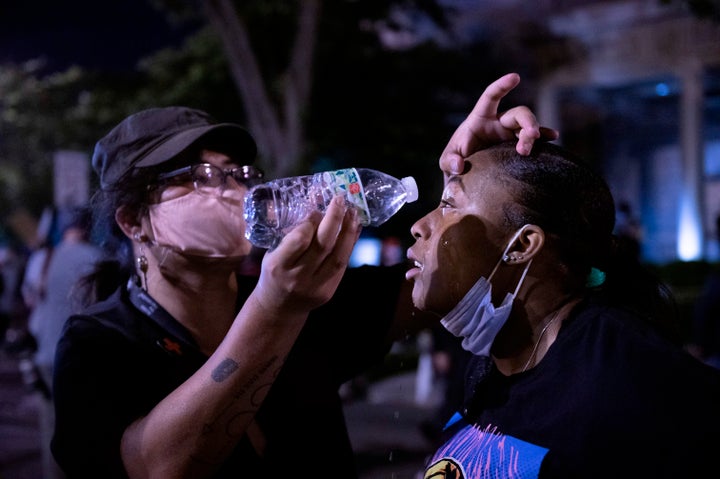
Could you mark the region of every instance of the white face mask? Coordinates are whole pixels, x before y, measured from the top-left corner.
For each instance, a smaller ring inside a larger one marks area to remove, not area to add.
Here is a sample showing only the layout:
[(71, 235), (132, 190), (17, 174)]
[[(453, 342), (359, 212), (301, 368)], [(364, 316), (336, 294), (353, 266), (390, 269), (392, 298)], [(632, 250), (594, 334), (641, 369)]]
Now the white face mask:
[(149, 206), (149, 217), (155, 245), (162, 246), (185, 255), (215, 258), (246, 256), (250, 247), (244, 236), (244, 224), (242, 205), (242, 197), (225, 193), (221, 196), (206, 195), (193, 191), (180, 197)]
[(498, 308), (492, 304), (492, 289), (490, 281), (506, 255), (526, 226), (523, 226), (512, 238), (506, 247), (501, 258), (496, 264), (488, 278), (480, 277), (463, 298), (440, 322), (449, 332), (458, 337), (462, 337), (462, 348), (474, 354), (481, 356), (489, 356), (492, 344), (498, 333), (509, 317), (514, 299), (523, 283), (532, 261), (528, 261), (514, 292), (507, 294)]

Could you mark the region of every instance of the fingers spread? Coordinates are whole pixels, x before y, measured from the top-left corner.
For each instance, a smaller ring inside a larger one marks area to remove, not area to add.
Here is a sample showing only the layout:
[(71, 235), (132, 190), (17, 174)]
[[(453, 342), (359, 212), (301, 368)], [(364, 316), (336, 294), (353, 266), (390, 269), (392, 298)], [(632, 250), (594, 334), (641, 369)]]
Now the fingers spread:
[(540, 129), (540, 134), (542, 139), (549, 141), (557, 140), (559, 137), (559, 131), (555, 129), (541, 126)]
[(490, 117), (495, 118), (497, 114), (499, 103), (507, 94), (519, 84), (520, 80), (520, 76), (516, 73), (509, 73), (490, 84), (481, 95), (478, 101), (472, 111), (470, 115), (478, 115), (482, 117)]
[(536, 118), (530, 109), (524, 106), (517, 106), (506, 111), (498, 115), (498, 119), (504, 128), (514, 131), (520, 129), (524, 130), (527, 134), (536, 138), (540, 136), (538, 123)]
[(498, 112), (500, 101), (520, 83), (520, 76), (515, 73), (509, 73), (490, 84), (481, 95), (470, 114), (458, 127), (451, 137), (440, 157), (440, 169), (448, 176), (463, 173), (464, 159), (484, 147), (505, 140), (518, 139), (516, 150), (523, 155), (529, 154), (535, 141), (539, 139), (554, 140), (560, 136), (556, 130), (540, 126), (533, 112), (525, 106), (514, 107), (502, 113)]

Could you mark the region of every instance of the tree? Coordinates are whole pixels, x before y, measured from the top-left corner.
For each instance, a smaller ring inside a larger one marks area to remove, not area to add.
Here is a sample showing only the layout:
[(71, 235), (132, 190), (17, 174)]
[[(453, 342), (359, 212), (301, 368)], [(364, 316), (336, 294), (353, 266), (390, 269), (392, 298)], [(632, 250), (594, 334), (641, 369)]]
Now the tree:
[[(31, 104), (46, 93), (21, 100), (28, 106), (13, 111), (22, 111), (24, 131), (11, 121), (1, 126), (15, 132), (4, 137), (17, 142), (16, 151), (23, 151), (22, 143), (38, 134), (45, 140), (32, 142), (39, 152), (26, 162), (38, 166), (37, 170), (49, 171), (49, 151), (72, 146), (91, 153), (94, 142), (129, 113), (152, 106), (181, 104), (205, 109), (221, 120), (245, 123), (257, 139), (261, 154), (260, 162), (271, 178), (325, 167), (366, 166), (379, 168), (397, 176), (411, 174), (436, 178), (436, 159), (452, 128), (496, 72), (489, 63), (435, 45), (427, 34), (443, 26), (443, 11), (432, 1), (387, 0), (380, 2), (335, 1), (331, 2), (275, 0), (236, 2), (229, 0), (202, 0), (212, 28), (201, 28), (179, 49), (165, 49), (139, 62), (137, 70), (123, 74), (75, 69), (51, 80), (38, 76), (37, 71), (27, 72), (25, 81), (45, 89), (53, 88), (51, 108), (44, 109)], [(190, 2), (160, 0), (171, 15), (197, 22), (198, 8)], [(384, 38), (412, 39), (402, 45), (404, 49), (388, 48)], [(424, 12), (429, 21), (417, 22), (417, 12)], [(35, 195), (48, 197), (49, 187)], [(429, 191), (420, 199), (437, 197)], [(19, 86), (20, 95), (30, 90)]]
[(36, 74), (42, 67), (42, 61), (33, 61), (20, 65), (4, 65), (0, 71), (0, 217), (4, 217), (15, 208), (20, 205), (37, 214), (52, 201), (52, 152), (60, 146), (67, 149), (84, 148), (88, 135), (94, 133), (84, 128), (80, 120), (85, 91), (93, 81), (79, 69), (72, 68), (64, 72), (41, 77)]
[[(328, 3), (328, 10), (334, 10), (328, 17), (323, 17), (323, 0), (285, 1), (259, 1), (205, 0), (203, 4), (208, 17), (221, 38), (231, 71), (245, 108), (247, 124), (256, 138), (264, 164), (276, 175), (283, 176), (296, 172), (305, 152), (305, 135), (307, 108), (312, 95), (316, 60), (316, 46), (323, 31), (332, 28), (333, 20), (323, 22), (323, 18), (347, 20), (341, 27), (350, 36), (380, 18), (385, 19), (393, 8), (403, 5), (426, 12), (438, 25), (444, 25), (444, 11), (433, 1), (404, 2), (398, 1), (371, 2), (371, 7), (357, 2), (338, 1)], [(386, 23), (385, 28), (413, 28), (393, 23)], [(342, 15), (341, 10), (353, 12), (354, 16)], [(345, 54), (336, 47), (334, 55), (341, 56)], [(381, 42), (375, 41), (374, 50), (379, 50)], [(270, 63), (259, 59), (273, 59)], [(377, 32), (370, 32), (374, 36), (377, 41)], [(333, 42), (343, 37), (335, 36)], [(271, 39), (266, 38), (269, 31)]]
[[(297, 3), (297, 22), (294, 38), (291, 43), (287, 67), (282, 73), (276, 93), (281, 100), (275, 109), (251, 44), (243, 16), (238, 15), (231, 0), (209, 0), (204, 2), (208, 16), (222, 39), (232, 74), (242, 98), (249, 127), (256, 139), (261, 154), (269, 169), (281, 177), (292, 172), (303, 150), (304, 131), (303, 114), (309, 100), (312, 82), (314, 53), (322, 0), (305, 0)], [(252, 7), (253, 2), (245, 2)]]

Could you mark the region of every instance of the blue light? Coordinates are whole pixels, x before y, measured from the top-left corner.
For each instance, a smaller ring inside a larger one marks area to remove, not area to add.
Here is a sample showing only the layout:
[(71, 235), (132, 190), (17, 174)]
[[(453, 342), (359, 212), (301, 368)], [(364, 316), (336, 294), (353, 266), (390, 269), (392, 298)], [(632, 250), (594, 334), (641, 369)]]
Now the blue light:
[(382, 243), (380, 239), (376, 238), (360, 238), (357, 242), (350, 257), (349, 264), (350, 267), (356, 267), (364, 265), (379, 265), (381, 262), (381, 255)]
[(667, 83), (661, 82), (657, 84), (656, 83), (655, 90), (656, 94), (663, 97), (668, 96), (670, 92), (670, 89)]
[(690, 200), (686, 195), (681, 201), (677, 249), (678, 258), (683, 261), (692, 261), (700, 259), (702, 252), (701, 238), (702, 234), (701, 223), (699, 216), (692, 207)]

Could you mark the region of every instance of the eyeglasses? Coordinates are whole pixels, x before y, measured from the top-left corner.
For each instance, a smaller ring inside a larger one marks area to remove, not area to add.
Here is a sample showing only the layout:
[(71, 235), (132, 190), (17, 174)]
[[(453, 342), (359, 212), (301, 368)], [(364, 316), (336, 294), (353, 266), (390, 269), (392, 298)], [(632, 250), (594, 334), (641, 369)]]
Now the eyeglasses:
[(247, 165), (225, 170), (211, 164), (205, 163), (200, 163), (181, 168), (159, 175), (157, 179), (159, 184), (176, 183), (192, 180), (195, 190), (204, 194), (215, 194), (218, 187), (226, 187), (227, 177), (232, 177), (236, 182), (250, 187), (258, 183), (263, 178), (264, 174), (262, 170), (251, 165)]

